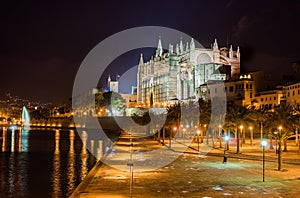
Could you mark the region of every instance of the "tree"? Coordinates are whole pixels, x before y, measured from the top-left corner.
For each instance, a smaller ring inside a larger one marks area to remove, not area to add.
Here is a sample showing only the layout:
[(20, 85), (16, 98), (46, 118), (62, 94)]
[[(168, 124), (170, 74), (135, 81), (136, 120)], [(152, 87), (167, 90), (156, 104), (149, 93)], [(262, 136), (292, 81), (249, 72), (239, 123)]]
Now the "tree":
[(178, 103), (172, 105), (167, 107), (167, 112), (166, 125), (179, 127), (181, 118), (181, 105)]
[[(263, 139), (264, 135), (264, 128), (266, 129), (268, 126), (267, 122), (269, 121), (269, 117), (271, 114), (268, 110), (268, 109), (264, 107), (260, 109), (255, 109), (251, 108), (251, 118), (254, 122), (255, 120), (254, 124), (259, 125), (260, 130), (260, 134), (261, 140)], [(268, 136), (270, 137), (269, 145), (271, 150), (272, 148), (273, 150), (272, 136)]]
[(300, 121), (300, 106), (294, 106), (293, 108), (294, 110), (292, 116), (292, 121), (294, 126), (295, 132), (295, 142), (298, 147), (299, 145), (299, 137)]
[(210, 121), (211, 113), (211, 104), (205, 101), (201, 98), (198, 100), (199, 108), (199, 122), (200, 126), (202, 129), (202, 135), (206, 135), (208, 142), (208, 137), (206, 133), (206, 125), (207, 127)]
[[(286, 145), (287, 139), (288, 139), (293, 136), (293, 129), (292, 110), (292, 106), (285, 104), (287, 103), (282, 103), (282, 104), (274, 109), (274, 114), (273, 112), (268, 123), (271, 130), (272, 136), (273, 136), (277, 139), (278, 149), (277, 147), (278, 155), (278, 171), (280, 171), (282, 166), (282, 153), (283, 151), (287, 151), (287, 143)], [(284, 145), (284, 149), (282, 149), (282, 142)]]
[(236, 135), (236, 153), (240, 153), (240, 132), (239, 127), (251, 122), (250, 113), (249, 109), (247, 107), (243, 106), (238, 106), (232, 105), (234, 106), (230, 106), (227, 110), (227, 113), (225, 119), (225, 127), (234, 131)]
[(260, 126), (259, 125), (260, 129), (261, 139), (263, 138), (263, 125), (267, 120), (267, 116), (268, 112), (266, 108), (260, 108), (262, 109), (254, 110), (256, 109), (251, 109), (251, 118), (252, 120), (256, 120), (256, 122), (258, 122)]
[(102, 93), (99, 93), (95, 94), (95, 105), (96, 109), (99, 109), (104, 107), (110, 111), (112, 115), (119, 115), (123, 114), (125, 109), (124, 104), (124, 100), (120, 94), (115, 92), (106, 92)]

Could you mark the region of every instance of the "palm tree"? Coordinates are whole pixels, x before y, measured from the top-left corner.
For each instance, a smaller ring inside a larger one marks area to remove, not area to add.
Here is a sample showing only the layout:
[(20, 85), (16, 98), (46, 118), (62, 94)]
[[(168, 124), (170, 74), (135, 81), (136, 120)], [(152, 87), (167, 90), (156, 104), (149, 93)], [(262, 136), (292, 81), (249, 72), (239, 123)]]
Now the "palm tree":
[[(264, 137), (264, 127), (267, 131), (269, 125), (268, 122), (272, 119), (269, 119), (273, 112), (271, 112), (266, 108), (265, 107), (257, 110), (254, 110), (251, 117), (253, 118), (251, 119), (260, 125), (260, 133), (261, 141)], [(269, 148), (272, 149), (273, 149), (273, 145), (272, 140), (273, 136), (271, 135), (269, 135)]]
[[(282, 153), (283, 151), (287, 151), (287, 143), (286, 145), (287, 139), (288, 139), (293, 136), (293, 131), (292, 110), (292, 106), (285, 104), (287, 103), (283, 103), (279, 105), (281, 106), (274, 108), (274, 112), (270, 118), (269, 122), (269, 127), (272, 131), (272, 135), (277, 139), (278, 149), (277, 148), (278, 154), (278, 171), (280, 171), (282, 166)], [(282, 143), (284, 143), (284, 149), (282, 149)], [(279, 132), (276, 132), (278, 128)]]
[[(206, 130), (208, 125), (210, 121), (211, 113), (211, 104), (207, 102), (200, 98), (198, 101), (199, 107), (199, 120), (198, 122), (199, 124), (202, 128), (203, 133), (200, 135), (205, 135), (206, 137), (206, 142), (208, 145), (208, 137), (207, 132)], [(201, 140), (202, 142), (202, 139)]]
[(170, 128), (174, 127), (175, 125), (177, 129), (180, 125), (181, 115), (182, 111), (181, 113), (181, 105), (178, 103), (176, 103), (170, 106), (168, 106), (167, 111), (167, 116), (165, 125), (166, 125)]
[(295, 131), (295, 143), (297, 147), (299, 144), (299, 137), (300, 121), (300, 106), (295, 106), (293, 107), (294, 109), (294, 113), (293, 111), (292, 119)]
[(263, 123), (265, 123), (267, 119), (267, 116), (268, 112), (266, 108), (263, 108), (256, 110), (252, 108), (251, 110), (252, 114), (251, 112), (251, 118), (252, 120), (256, 120), (256, 122), (258, 122), (260, 126), (261, 140), (263, 137)]
[(237, 154), (240, 153), (240, 132), (239, 127), (251, 122), (250, 113), (249, 108), (248, 108), (244, 106), (232, 106), (227, 109), (228, 110), (226, 115), (225, 122), (225, 127), (235, 131), (236, 137), (236, 143), (237, 147), (236, 148), (236, 152)]
[(297, 115), (293, 115), (292, 118), (295, 130), (295, 143), (297, 147), (299, 144), (299, 136), (300, 120), (300, 116), (298, 113)]

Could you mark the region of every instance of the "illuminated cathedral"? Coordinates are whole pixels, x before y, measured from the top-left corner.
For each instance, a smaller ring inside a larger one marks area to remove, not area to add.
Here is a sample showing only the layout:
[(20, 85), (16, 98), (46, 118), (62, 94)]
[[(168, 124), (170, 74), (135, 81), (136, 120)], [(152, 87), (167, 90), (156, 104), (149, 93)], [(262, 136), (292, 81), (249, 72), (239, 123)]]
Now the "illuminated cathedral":
[(180, 101), (195, 100), (202, 96), (198, 91), (200, 86), (206, 84), (209, 80), (221, 81), (237, 79), (240, 73), (240, 51), (238, 46), (236, 51), (234, 51), (232, 46), (220, 48), (218, 46), (217, 40), (215, 40), (211, 48), (197, 48), (193, 39), (188, 43), (184, 44), (181, 38), (180, 42), (175, 47), (171, 44), (169, 44), (169, 51), (164, 51), (162, 47), (162, 42), (159, 37), (158, 46), (155, 54), (148, 62), (144, 62), (143, 55), (141, 54), (138, 68), (137, 79), (137, 102), (146, 106), (161, 107), (168, 105), (174, 101)]

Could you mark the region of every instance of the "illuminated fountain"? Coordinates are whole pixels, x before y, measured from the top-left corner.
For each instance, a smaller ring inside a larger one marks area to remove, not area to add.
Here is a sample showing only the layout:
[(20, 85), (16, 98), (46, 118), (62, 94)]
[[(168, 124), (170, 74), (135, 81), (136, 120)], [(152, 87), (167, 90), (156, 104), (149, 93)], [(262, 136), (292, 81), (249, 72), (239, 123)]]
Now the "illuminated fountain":
[(23, 107), (22, 116), (22, 126), (24, 130), (29, 130), (30, 126), (30, 117), (28, 112), (25, 106)]

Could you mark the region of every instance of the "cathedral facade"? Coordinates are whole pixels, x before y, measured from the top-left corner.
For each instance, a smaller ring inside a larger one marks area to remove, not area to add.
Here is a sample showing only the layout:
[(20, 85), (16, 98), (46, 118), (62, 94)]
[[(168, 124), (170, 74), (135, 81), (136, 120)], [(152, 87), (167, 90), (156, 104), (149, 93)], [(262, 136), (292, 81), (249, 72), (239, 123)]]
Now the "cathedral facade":
[(229, 49), (225, 47), (219, 48), (216, 39), (211, 48), (197, 48), (193, 39), (191, 39), (190, 43), (183, 44), (182, 38), (180, 41), (175, 47), (171, 44), (169, 44), (169, 51), (164, 51), (162, 47), (162, 42), (159, 37), (158, 45), (155, 56), (145, 63), (141, 53), (138, 69), (137, 78), (137, 103), (144, 106), (163, 107), (168, 105), (174, 101), (194, 100), (202, 97), (200, 92), (198, 91), (200, 86), (206, 84), (208, 81), (213, 80), (222, 81), (236, 79), (240, 73), (240, 52), (238, 47), (236, 51), (234, 51), (231, 45)]

